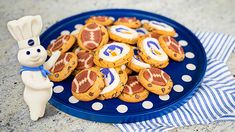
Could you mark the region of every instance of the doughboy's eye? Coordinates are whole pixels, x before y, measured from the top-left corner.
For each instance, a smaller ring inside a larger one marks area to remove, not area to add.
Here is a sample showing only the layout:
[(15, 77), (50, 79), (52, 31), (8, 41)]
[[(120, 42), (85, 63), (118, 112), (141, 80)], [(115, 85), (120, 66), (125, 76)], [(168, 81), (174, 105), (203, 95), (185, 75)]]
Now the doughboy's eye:
[(37, 52), (40, 52), (42, 50), (38, 49), (37, 48)]
[(26, 51), (26, 54), (29, 55), (30, 55), (30, 51)]

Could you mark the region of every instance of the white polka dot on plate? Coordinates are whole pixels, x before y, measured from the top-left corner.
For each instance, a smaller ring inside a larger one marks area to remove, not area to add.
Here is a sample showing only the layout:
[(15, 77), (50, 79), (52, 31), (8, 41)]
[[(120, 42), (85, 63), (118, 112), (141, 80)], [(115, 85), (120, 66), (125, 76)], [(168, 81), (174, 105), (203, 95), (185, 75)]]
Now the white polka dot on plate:
[(185, 55), (186, 57), (191, 59), (195, 57), (194, 53), (191, 52), (187, 52)]
[(72, 95), (69, 99), (69, 102), (73, 104), (78, 103), (80, 101), (77, 99), (73, 96)]
[(61, 93), (64, 89), (64, 87), (60, 85), (56, 86), (53, 88), (54, 93)]
[(142, 104), (143, 108), (147, 109), (151, 109), (153, 107), (153, 103), (150, 101), (144, 101)]
[(163, 101), (166, 101), (170, 99), (170, 96), (168, 95), (163, 95), (161, 96), (158, 97)]
[(57, 40), (53, 39), (55, 40), (51, 40), (50, 43), (53, 43)]
[(196, 66), (195, 65), (190, 63), (191, 64), (187, 64), (186, 67), (188, 70), (195, 70), (196, 68)]
[(75, 29), (80, 30), (83, 26), (83, 24), (76, 24), (74, 27)]
[(179, 36), (177, 32), (174, 37), (178, 37)]
[(79, 32), (79, 30), (75, 30), (71, 32), (71, 35), (77, 35)]
[(184, 40), (180, 40), (178, 43), (182, 46), (187, 46), (188, 44), (188, 42)]
[(116, 19), (113, 17), (109, 17), (110, 19), (114, 21)]
[(149, 21), (144, 19), (142, 20), (141, 21), (142, 24), (150, 22)]
[(187, 75), (183, 75), (182, 78), (183, 81), (186, 82), (191, 82), (192, 80), (191, 76)]
[(96, 102), (92, 104), (92, 109), (97, 111), (102, 109), (103, 108), (103, 104), (99, 102)]
[(179, 85), (174, 85), (173, 87), (174, 91), (178, 92), (182, 92), (184, 90), (183, 86)]
[(65, 30), (61, 32), (61, 35), (69, 35), (70, 33), (70, 31), (66, 30)]
[(119, 105), (116, 109), (119, 113), (123, 113), (127, 112), (128, 108), (126, 105)]

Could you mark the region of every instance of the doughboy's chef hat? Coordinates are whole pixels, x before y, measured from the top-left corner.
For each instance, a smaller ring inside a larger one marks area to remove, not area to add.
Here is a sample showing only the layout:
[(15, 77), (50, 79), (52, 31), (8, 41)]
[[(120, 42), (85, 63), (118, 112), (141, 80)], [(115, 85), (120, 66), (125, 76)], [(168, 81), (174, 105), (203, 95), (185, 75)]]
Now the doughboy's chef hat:
[(37, 16), (25, 16), (17, 20), (9, 21), (7, 25), (8, 29), (16, 41), (17, 39), (18, 44), (20, 49), (28, 48), (33, 46), (37, 46), (40, 45), (40, 41), (39, 36), (41, 32), (42, 28), (42, 20), (40, 15), (35, 15)]

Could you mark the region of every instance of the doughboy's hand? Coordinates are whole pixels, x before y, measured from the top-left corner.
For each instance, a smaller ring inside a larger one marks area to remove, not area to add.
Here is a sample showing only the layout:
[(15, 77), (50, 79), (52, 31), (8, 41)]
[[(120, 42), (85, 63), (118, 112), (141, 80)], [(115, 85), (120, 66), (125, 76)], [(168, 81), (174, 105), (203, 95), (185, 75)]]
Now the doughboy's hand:
[(54, 51), (56, 52), (52, 52), (52, 55), (47, 62), (44, 63), (44, 68), (48, 70), (53, 67), (56, 62), (60, 56), (61, 54), (61, 52), (59, 51)]
[(55, 56), (56, 58), (60, 56), (61, 54), (61, 52), (57, 50), (58, 51), (52, 52), (52, 56)]

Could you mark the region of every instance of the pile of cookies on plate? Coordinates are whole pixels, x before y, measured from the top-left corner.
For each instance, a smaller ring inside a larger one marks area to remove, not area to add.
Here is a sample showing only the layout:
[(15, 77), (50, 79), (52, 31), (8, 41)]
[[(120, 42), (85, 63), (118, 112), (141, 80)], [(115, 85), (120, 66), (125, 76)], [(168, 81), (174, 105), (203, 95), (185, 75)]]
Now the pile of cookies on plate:
[(90, 101), (96, 99), (104, 100), (108, 99), (117, 98), (126, 102), (139, 102), (146, 99), (151, 92), (158, 95), (166, 95), (171, 91), (173, 84), (171, 77), (165, 72), (162, 69), (166, 67), (169, 63), (169, 59), (180, 62), (184, 60), (184, 51), (182, 47), (174, 38), (176, 34), (174, 28), (164, 23), (156, 21), (139, 20), (134, 17), (121, 17), (116, 20), (112, 17), (106, 16), (93, 16), (85, 21), (86, 25), (82, 25), (70, 34), (62, 35), (60, 36), (48, 46), (47, 50), (49, 55), (58, 49), (62, 53), (55, 65), (50, 69), (51, 75), (48, 77), (55, 82), (60, 82), (70, 76), (74, 76), (71, 87), (71, 91), (74, 97), (82, 101)]

